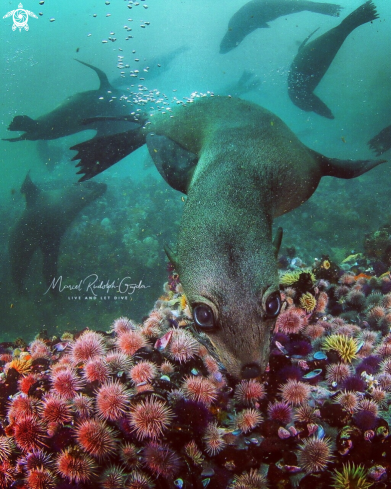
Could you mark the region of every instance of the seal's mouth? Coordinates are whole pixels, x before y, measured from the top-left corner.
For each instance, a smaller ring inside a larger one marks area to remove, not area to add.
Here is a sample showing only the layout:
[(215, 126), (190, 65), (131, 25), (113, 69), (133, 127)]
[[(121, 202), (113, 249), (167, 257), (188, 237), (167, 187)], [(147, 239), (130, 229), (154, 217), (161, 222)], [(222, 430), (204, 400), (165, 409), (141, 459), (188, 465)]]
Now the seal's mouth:
[(199, 343), (201, 343), (208, 351), (208, 352), (214, 359), (218, 364), (220, 371), (226, 374), (227, 370), (223, 363), (222, 363), (219, 355), (216, 349), (206, 334), (198, 331), (195, 327), (194, 323), (189, 325), (192, 333)]

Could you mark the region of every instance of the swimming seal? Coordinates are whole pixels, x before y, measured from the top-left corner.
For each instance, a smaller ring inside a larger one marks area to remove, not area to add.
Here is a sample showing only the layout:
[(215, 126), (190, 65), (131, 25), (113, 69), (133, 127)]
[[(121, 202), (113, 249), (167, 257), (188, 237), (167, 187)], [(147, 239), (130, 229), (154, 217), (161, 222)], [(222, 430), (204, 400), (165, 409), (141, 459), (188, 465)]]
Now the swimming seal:
[(220, 44), (220, 53), (223, 54), (229, 52), (241, 43), (246, 36), (258, 28), (269, 28), (268, 22), (274, 20), (278, 17), (303, 11), (309, 11), (334, 16), (338, 16), (342, 7), (340, 5), (315, 2), (303, 0), (251, 0), (239, 9), (232, 17), (229, 21), (228, 29)]
[(360, 175), (383, 162), (371, 160), (356, 161), (328, 158), (306, 147), (277, 116), (255, 104), (239, 99), (224, 97), (201, 97), (184, 106), (178, 106), (165, 114), (155, 113), (147, 125), (120, 135), (98, 138), (73, 146), (83, 180), (93, 176), (123, 158), (128, 152), (146, 142), (150, 153), (159, 171), (171, 186), (187, 195), (179, 232), (176, 250), (167, 249), (167, 253), (179, 274), (184, 291), (192, 310), (196, 327), (208, 336), (222, 362), (230, 374), (236, 377), (255, 377), (263, 372), (268, 362), (271, 331), (281, 306), (276, 258), (282, 236), (282, 230), (272, 239), (272, 219), (301, 205), (313, 194), (322, 176), (352, 178)]
[(356, 28), (361, 25), (374, 20), (378, 18), (375, 5), (369, 0), (351, 13), (336, 27), (328, 31), (311, 42), (307, 42), (314, 33), (307, 37), (300, 47), (298, 52), (290, 68), (288, 79), (288, 94), (293, 103), (304, 111), (312, 111), (326, 118), (333, 119), (334, 117), (331, 111), (323, 101), (316, 95), (313, 92), (322, 79), (347, 36)]
[(26, 208), (12, 230), (9, 239), (9, 255), (11, 267), (11, 277), (19, 292), (23, 292), (24, 282), (30, 262), (36, 250), (40, 248), (43, 255), (43, 274), (47, 287), (57, 274), (57, 262), (62, 237), (74, 219), (82, 209), (102, 195), (106, 190), (106, 184), (94, 182), (78, 183), (64, 189), (44, 191), (37, 187), (32, 181), (28, 173), (21, 187), (21, 191), (26, 197)]
[[(106, 134), (110, 131), (117, 132), (125, 129), (118, 125), (117, 129), (111, 124), (111, 128), (101, 123), (92, 122), (89, 126), (81, 123), (86, 119), (96, 116), (124, 115), (130, 113), (129, 106), (125, 101), (121, 99), (123, 92), (114, 88), (109, 82), (105, 73), (101, 70), (89, 64), (79, 60), (75, 60), (97, 72), (100, 81), (100, 85), (98, 89), (78, 93), (69, 97), (60, 105), (52, 111), (39, 117), (34, 120), (26, 115), (21, 115), (15, 116), (7, 129), (11, 131), (26, 131), (18, 137), (4, 139), (2, 140), (13, 142), (27, 140), (48, 140), (55, 139), (89, 129), (93, 129), (97, 130), (97, 135), (101, 135)], [(137, 122), (137, 115), (135, 118)]]
[(378, 157), (391, 148), (391, 124), (382, 130), (368, 142), (369, 147), (375, 152)]

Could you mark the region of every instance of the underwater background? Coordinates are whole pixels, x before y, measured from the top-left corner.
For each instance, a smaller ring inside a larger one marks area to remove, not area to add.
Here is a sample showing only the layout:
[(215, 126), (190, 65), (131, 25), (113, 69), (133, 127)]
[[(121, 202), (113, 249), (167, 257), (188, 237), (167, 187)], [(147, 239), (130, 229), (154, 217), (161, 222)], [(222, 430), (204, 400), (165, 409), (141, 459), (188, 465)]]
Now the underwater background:
[[(43, 281), (41, 252), (36, 252), (28, 269), (22, 294), (11, 280), (9, 238), (25, 207), (25, 197), (19, 192), (27, 174), (44, 191), (66, 188), (78, 181), (71, 146), (95, 136), (91, 130), (48, 141), (0, 142), (1, 174), (0, 189), (0, 488), (16, 487), (37, 488), (203, 488), (262, 489), (266, 487), (391, 488), (391, 443), (389, 438), (391, 375), (391, 287), (390, 282), (391, 250), (390, 163), (385, 163), (353, 181), (324, 177), (314, 195), (299, 208), (275, 220), (274, 227), (283, 226), (284, 234), (279, 260), (284, 310), (275, 329), (268, 372), (263, 379), (235, 383), (226, 379), (224, 369), (191, 334), (191, 313), (177, 277), (164, 254), (164, 244), (175, 245), (185, 197), (166, 183), (155, 168), (145, 145), (92, 180), (107, 184), (107, 191), (79, 212), (62, 238), (57, 272), (69, 287), (88, 277), (97, 277), (97, 283), (118, 283), (123, 279), (137, 286), (128, 294), (103, 287), (92, 293), (79, 293), (66, 289), (54, 298)], [(197, 95), (235, 95), (271, 110), (282, 119), (306, 146), (334, 158), (374, 159), (368, 141), (391, 123), (391, 5), (388, 0), (375, 0), (379, 18), (354, 30), (347, 38), (315, 91), (334, 113), (333, 121), (297, 108), (288, 97), (287, 82), (290, 66), (303, 40), (319, 27), (318, 35), (330, 29), (363, 2), (359, 0), (340, 0), (343, 9), (339, 18), (305, 11), (271, 20), (269, 28), (254, 30), (232, 51), (220, 55), (219, 46), (231, 17), (245, 2), (237, 0), (167, 0), (59, 2), (28, 0), (22, 6), (38, 16), (29, 18), (29, 30), (12, 30), (12, 16), (1, 20), (1, 139), (16, 135), (6, 130), (15, 116), (26, 114), (34, 119), (50, 111), (73, 94), (99, 88), (97, 73), (74, 59), (99, 67), (130, 102), (131, 109), (164, 110)], [(151, 427), (141, 413), (152, 410), (159, 420)], [(1, 17), (18, 6), (14, 1), (2, 3)], [(80, 472), (69, 469), (76, 462), (82, 465)], [(33, 435), (29, 440), (20, 433), (30, 430)], [(249, 83), (239, 82), (246, 71)], [(99, 446), (92, 433), (103, 441)], [(27, 425), (18, 424), (19, 415)]]
[[(98, 78), (92, 70), (74, 61), (78, 58), (103, 70), (111, 81), (123, 80), (123, 92), (138, 92), (141, 105), (161, 99), (171, 103), (195, 93), (229, 94), (245, 70), (253, 74), (251, 89), (241, 97), (268, 108), (282, 118), (306, 145), (328, 156), (363, 159), (373, 157), (366, 142), (389, 124), (391, 85), (389, 6), (386, 0), (376, 1), (379, 19), (359, 27), (347, 38), (317, 89), (317, 93), (332, 109), (336, 119), (330, 121), (311, 112), (304, 112), (290, 102), (287, 92), (288, 70), (301, 42), (317, 27), (323, 32), (336, 25), (339, 18), (307, 12), (284, 16), (272, 21), (270, 29), (256, 29), (235, 49), (225, 54), (219, 54), (219, 45), (231, 16), (241, 5), (238, 1), (210, 2), (200, 0), (195, 5), (192, 1), (141, 2), (33, 2), (27, 7), (39, 17), (29, 19), (29, 31), (11, 30), (12, 18), (2, 19), (1, 138), (11, 137), (7, 127), (15, 115), (26, 114), (34, 118), (50, 111), (71, 95), (99, 87)], [(47, 189), (66, 186), (78, 180), (71, 157), (75, 154), (69, 147), (92, 136), (94, 132), (88, 131), (50, 141), (0, 142), (2, 172), (0, 197), (1, 281), (1, 339), (33, 333), (44, 327), (50, 332), (71, 327), (99, 327), (99, 323), (125, 313), (138, 320), (147, 313), (166, 278), (166, 261), (162, 243), (174, 243), (183, 204), (181, 194), (171, 189), (158, 174), (144, 146), (95, 179), (108, 184), (108, 192), (77, 216), (62, 241), (58, 270), (64, 281), (74, 284), (93, 273), (106, 283), (129, 275), (137, 285), (140, 281), (149, 288), (135, 291), (126, 301), (69, 301), (67, 290), (54, 302), (42, 282), (40, 255), (36, 253), (28, 273), (26, 294), (17, 296), (9, 275), (8, 244), (10, 229), (22, 212), (26, 201), (19, 191), (28, 170), (34, 183)], [(352, 181), (324, 178), (314, 196), (300, 208), (275, 222), (284, 227), (283, 247), (294, 246), (298, 256), (308, 264), (322, 253), (340, 261), (350, 251), (362, 251), (364, 235), (391, 221), (388, 195), (389, 165), (384, 165)], [(360, 1), (344, 0), (341, 18), (360, 5)], [(4, 10), (16, 7), (7, 3)]]

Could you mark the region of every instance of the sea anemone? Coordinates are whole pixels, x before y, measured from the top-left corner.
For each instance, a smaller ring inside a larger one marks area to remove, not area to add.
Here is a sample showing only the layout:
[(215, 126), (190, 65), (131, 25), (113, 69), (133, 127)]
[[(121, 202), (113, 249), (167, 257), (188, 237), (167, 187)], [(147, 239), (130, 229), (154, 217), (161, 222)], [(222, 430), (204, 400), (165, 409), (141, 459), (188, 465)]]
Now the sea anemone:
[(100, 418), (113, 421), (117, 420), (124, 416), (130, 397), (130, 393), (126, 388), (126, 386), (117, 380), (113, 381), (109, 380), (101, 386), (97, 392), (96, 397), (96, 409)]
[(310, 292), (307, 292), (301, 295), (299, 302), (301, 307), (308, 313), (309, 313), (313, 312), (316, 307), (317, 303), (316, 299), (315, 298)]
[(335, 334), (325, 337), (323, 344), (323, 348), (326, 352), (332, 350), (337, 352), (343, 362), (347, 363), (351, 363), (355, 359), (358, 348), (358, 344), (356, 339), (341, 335)]
[(283, 401), (289, 404), (297, 406), (306, 402), (309, 397), (311, 389), (309, 385), (304, 383), (300, 381), (292, 380), (287, 380), (289, 381), (282, 385), (280, 387), (281, 394)]
[(345, 489), (349, 488), (360, 489), (368, 489), (374, 484), (366, 480), (366, 476), (367, 472), (363, 466), (348, 462), (347, 464), (343, 464), (342, 471), (334, 470), (335, 474), (333, 477), (333, 483), (332, 487), (335, 489)]
[(165, 429), (168, 427), (173, 417), (172, 409), (164, 402), (156, 398), (152, 397), (151, 398), (131, 406), (129, 416), (130, 425), (136, 433), (137, 438), (141, 440), (145, 438), (149, 438), (156, 439), (160, 437)]
[(319, 472), (324, 470), (331, 459), (331, 439), (327, 438), (311, 437), (304, 439), (301, 445), (299, 445), (298, 460), (299, 466), (307, 473)]

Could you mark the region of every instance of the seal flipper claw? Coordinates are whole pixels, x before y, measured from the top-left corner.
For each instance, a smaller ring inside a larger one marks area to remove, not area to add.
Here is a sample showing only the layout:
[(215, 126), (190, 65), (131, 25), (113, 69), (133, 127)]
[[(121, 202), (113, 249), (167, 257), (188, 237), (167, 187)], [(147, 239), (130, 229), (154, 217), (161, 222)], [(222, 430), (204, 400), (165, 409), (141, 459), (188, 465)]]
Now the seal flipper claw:
[(90, 179), (113, 165), (135, 150), (145, 144), (145, 135), (141, 132), (141, 126), (126, 132), (100, 137), (96, 137), (88, 141), (75, 145), (69, 149), (78, 151), (78, 154), (73, 157), (72, 161), (80, 159), (80, 162), (75, 166), (81, 168), (76, 174), (85, 174), (78, 180), (81, 182)]

